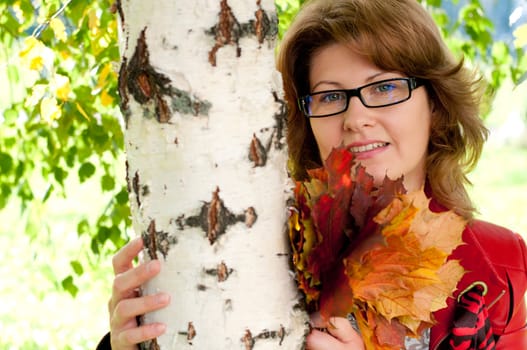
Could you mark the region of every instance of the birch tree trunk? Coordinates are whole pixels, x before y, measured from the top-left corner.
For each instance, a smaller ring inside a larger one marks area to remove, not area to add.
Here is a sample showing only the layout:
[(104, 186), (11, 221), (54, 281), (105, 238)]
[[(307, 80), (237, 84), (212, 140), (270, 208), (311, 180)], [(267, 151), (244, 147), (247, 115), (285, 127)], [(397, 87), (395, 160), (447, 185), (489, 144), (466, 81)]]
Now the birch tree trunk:
[(288, 196), (284, 136), (285, 107), (280, 98), (280, 78), (274, 67), (274, 40), (278, 29), (273, 1), (239, 0), (124, 0), (116, 2), (115, 9), (120, 14), (122, 63), (119, 75), (119, 89), (126, 128), (127, 173), (134, 230), (142, 235), (146, 245), (143, 260), (158, 259), (162, 262), (162, 271), (158, 278), (143, 287), (143, 293), (150, 294), (162, 290), (172, 294), (169, 308), (145, 316), (143, 322), (161, 321), (168, 324), (168, 333), (142, 347), (149, 349), (302, 349), (307, 330), (307, 316), (300, 306), (300, 300), (289, 265), (289, 245), (286, 232), (286, 200)]

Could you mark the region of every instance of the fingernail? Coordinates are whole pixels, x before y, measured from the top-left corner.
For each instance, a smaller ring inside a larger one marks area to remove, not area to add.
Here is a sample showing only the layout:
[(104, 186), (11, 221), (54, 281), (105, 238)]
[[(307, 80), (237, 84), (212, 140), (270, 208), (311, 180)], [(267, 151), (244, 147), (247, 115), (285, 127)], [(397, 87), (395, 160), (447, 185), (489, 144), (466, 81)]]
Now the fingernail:
[(165, 324), (159, 323), (154, 326), (155, 330), (158, 334), (163, 333), (165, 332), (167, 327), (166, 326)]
[(170, 300), (170, 295), (166, 293), (161, 293), (157, 295), (157, 300), (158, 304), (165, 304), (169, 302)]
[(153, 261), (148, 262), (146, 266), (147, 273), (148, 272), (150, 272), (158, 267), (156, 266), (160, 263), (156, 260), (151, 260)]

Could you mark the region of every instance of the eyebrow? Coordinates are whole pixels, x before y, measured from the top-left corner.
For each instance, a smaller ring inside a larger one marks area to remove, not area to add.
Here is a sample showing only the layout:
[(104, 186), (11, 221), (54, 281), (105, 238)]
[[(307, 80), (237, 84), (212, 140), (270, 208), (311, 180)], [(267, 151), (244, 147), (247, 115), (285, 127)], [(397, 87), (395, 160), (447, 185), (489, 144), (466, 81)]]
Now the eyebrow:
[[(374, 81), (376, 78), (380, 76), (385, 74), (394, 73), (394, 72), (381, 71), (381, 72), (376, 73), (366, 78), (365, 83), (364, 85)], [(317, 86), (321, 85), (322, 84), (334, 85), (335, 86), (341, 87), (341, 84), (337, 82), (325, 80), (323, 80), (316, 83), (311, 89), (311, 90), (315, 90)]]

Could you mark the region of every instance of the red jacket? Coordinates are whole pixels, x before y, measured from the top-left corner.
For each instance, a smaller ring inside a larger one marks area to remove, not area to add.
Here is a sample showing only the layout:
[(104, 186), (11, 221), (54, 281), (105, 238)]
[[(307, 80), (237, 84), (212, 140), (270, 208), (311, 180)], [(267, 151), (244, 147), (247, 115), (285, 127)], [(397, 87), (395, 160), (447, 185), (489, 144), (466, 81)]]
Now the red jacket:
[(467, 290), (477, 282), (483, 282), (488, 288), (485, 300), (494, 334), (499, 337), (496, 346), (496, 350), (527, 350), (527, 312), (525, 302), (525, 294), (527, 287), (527, 249), (525, 243), (520, 236), (505, 228), (482, 221), (475, 220), (465, 228), (463, 235), (464, 244), (458, 247), (451, 255), (450, 259), (458, 259), (467, 272), (458, 284), (454, 297), (447, 301), (447, 308), (437, 311), (434, 315), (438, 323), (431, 329), (430, 350), (439, 349), (439, 344), (449, 335), (449, 329), (453, 319), (456, 301), (459, 294)]

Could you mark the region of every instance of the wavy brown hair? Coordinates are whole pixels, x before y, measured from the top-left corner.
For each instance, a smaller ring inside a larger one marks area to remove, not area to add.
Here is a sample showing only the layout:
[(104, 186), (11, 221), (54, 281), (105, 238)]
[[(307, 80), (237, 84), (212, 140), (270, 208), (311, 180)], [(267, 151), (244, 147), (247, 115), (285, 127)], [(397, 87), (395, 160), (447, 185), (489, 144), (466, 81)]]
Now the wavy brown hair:
[(441, 204), (467, 218), (471, 218), (475, 210), (464, 185), (470, 184), (466, 174), (474, 168), (481, 154), (488, 132), (479, 116), (479, 111), (483, 88), (482, 80), (464, 67), (463, 60), (455, 59), (444, 42), (434, 21), (424, 8), (415, 0), (313, 0), (305, 4), (286, 33), (280, 47), (277, 59), (277, 66), (282, 75), (285, 97), (288, 107), (288, 129), (287, 138), (290, 160), (290, 170), (294, 180), (306, 180), (308, 169), (322, 166), (318, 148), (308, 120), (299, 109), (297, 102), (298, 97), (310, 93), (309, 74), (309, 65), (314, 52), (332, 43), (342, 43), (350, 46), (380, 68), (387, 71), (395, 71), (424, 80), (434, 113), (432, 119), (426, 166), (427, 180), (434, 197)]

